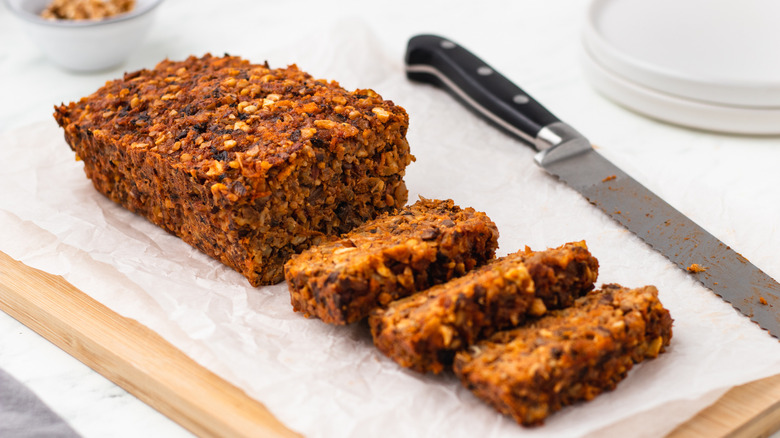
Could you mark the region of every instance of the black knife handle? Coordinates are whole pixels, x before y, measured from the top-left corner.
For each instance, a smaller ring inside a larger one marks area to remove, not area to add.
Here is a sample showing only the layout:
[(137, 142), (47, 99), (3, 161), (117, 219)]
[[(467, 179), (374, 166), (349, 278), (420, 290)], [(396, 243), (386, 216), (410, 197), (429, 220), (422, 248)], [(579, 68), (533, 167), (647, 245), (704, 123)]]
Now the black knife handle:
[(453, 96), (493, 125), (535, 147), (534, 141), (542, 128), (560, 120), (529, 95), (472, 53), (448, 39), (433, 35), (419, 35), (410, 39), (407, 47), (406, 58), (407, 77), (412, 80), (429, 83), (439, 86), (450, 92)]

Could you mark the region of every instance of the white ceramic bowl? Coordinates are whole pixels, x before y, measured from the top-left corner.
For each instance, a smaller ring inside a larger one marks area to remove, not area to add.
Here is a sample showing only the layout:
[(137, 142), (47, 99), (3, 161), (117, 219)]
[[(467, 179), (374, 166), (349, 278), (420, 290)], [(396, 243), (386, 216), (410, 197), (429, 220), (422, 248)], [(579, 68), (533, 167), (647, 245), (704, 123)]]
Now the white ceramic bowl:
[(123, 63), (127, 58), (141, 43), (152, 25), (154, 13), (162, 0), (136, 0), (135, 8), (128, 13), (102, 20), (49, 20), (41, 18), (39, 14), (51, 0), (4, 0), (7, 6), (22, 22), (28, 34), (50, 60), (60, 66), (73, 71), (86, 72), (110, 69)]

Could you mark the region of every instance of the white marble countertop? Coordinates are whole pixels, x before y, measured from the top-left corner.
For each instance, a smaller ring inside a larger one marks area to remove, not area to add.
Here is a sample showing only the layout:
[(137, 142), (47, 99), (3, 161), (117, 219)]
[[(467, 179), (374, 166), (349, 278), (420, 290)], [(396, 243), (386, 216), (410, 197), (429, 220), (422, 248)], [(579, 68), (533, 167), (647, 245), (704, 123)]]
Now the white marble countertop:
[[(600, 146), (606, 156), (776, 278), (780, 278), (778, 208), (773, 206), (780, 197), (780, 138), (734, 136), (703, 132), (657, 122), (621, 108), (594, 92), (582, 76), (577, 59), (581, 50), (579, 30), (587, 3), (581, 0), (550, 1), (482, 1), (477, 7), (452, 10), (452, 2), (437, 1), (425, 2), (404, 1), (389, 3), (345, 1), (336, 6), (311, 0), (294, 2), (167, 0), (161, 7), (150, 37), (125, 64), (114, 70), (91, 74), (73, 74), (51, 65), (25, 35), (4, 4), (0, 6), (0, 134), (52, 123), (52, 105), (77, 99), (124, 72), (152, 66), (164, 58), (179, 59), (208, 52), (236, 54), (260, 63), (286, 46), (291, 50), (268, 61), (277, 66), (294, 62), (319, 77), (331, 78), (329, 63), (308, 54), (304, 64), (297, 56), (296, 47), (310, 43), (318, 27), (355, 26), (374, 36), (400, 69), (407, 39), (417, 33), (436, 33), (450, 37), (475, 51)], [(52, 345), (4, 313), (0, 312), (0, 367), (27, 385), (81, 434), (88, 437), (117, 436), (189, 436), (185, 430)], [(414, 121), (416, 102), (398, 102), (407, 108), (411, 116), (410, 142), (413, 146), (431, 140)], [(352, 77), (338, 78), (346, 88), (374, 87)], [(663, 263), (660, 258), (652, 258), (648, 263)], [(13, 158), (1, 158), (6, 166)]]

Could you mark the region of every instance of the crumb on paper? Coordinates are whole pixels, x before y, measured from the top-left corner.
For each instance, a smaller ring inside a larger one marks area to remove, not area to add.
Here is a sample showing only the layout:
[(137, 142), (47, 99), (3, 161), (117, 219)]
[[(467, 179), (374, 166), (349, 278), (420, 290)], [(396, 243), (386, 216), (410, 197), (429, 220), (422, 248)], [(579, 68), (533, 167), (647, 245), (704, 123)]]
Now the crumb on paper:
[(602, 182), (606, 182), (611, 181), (616, 179), (616, 175), (612, 175), (605, 177), (602, 181)]
[(99, 20), (109, 18), (121, 14), (129, 12), (135, 7), (135, 0), (52, 0), (40, 14), (42, 18), (53, 20)]
[(769, 304), (768, 303), (764, 297), (760, 296), (759, 299), (760, 303), (765, 306)]
[(694, 263), (687, 267), (687, 272), (698, 273), (703, 272), (707, 270), (707, 268), (698, 264)]

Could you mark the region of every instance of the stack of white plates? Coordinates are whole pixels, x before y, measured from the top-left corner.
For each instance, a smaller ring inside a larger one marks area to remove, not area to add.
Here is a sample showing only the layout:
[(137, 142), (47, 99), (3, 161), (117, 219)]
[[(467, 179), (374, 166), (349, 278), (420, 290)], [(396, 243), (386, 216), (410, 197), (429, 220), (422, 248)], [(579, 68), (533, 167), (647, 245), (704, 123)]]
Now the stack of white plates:
[(588, 12), (584, 33), (584, 69), (587, 77), (598, 91), (618, 103), (635, 111), (660, 120), (699, 129), (741, 134), (773, 135), (780, 134), (780, 0), (594, 0)]

